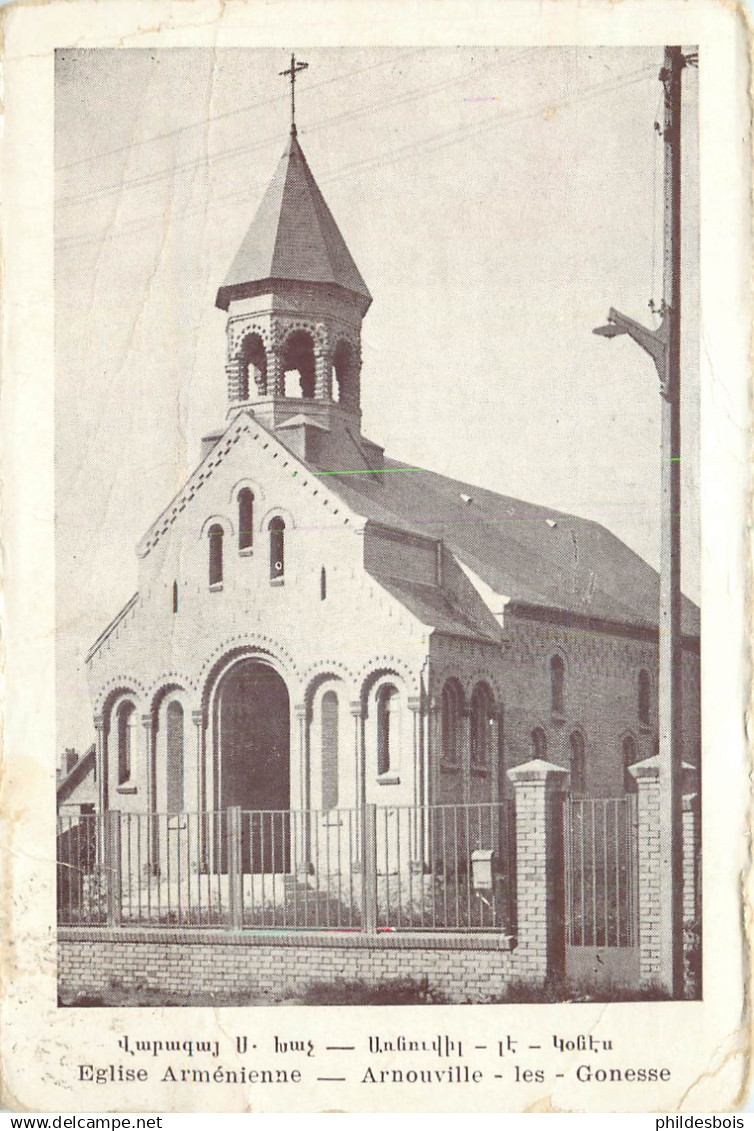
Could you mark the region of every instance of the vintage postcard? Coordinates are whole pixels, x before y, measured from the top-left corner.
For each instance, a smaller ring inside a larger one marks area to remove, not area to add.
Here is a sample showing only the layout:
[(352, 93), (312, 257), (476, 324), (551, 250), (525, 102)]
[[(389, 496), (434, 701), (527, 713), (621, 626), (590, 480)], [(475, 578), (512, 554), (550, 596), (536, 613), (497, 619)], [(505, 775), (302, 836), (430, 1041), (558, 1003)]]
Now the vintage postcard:
[(75, 2), (4, 9), (3, 462), (6, 651), (4, 773), (3, 1104), (12, 1110), (173, 1112), (734, 1111), (743, 1101), (748, 1073), (744, 916), (748, 861), (746, 529), (748, 477), (749, 191), (748, 28), (740, 10), (712, 2), (415, 4)]

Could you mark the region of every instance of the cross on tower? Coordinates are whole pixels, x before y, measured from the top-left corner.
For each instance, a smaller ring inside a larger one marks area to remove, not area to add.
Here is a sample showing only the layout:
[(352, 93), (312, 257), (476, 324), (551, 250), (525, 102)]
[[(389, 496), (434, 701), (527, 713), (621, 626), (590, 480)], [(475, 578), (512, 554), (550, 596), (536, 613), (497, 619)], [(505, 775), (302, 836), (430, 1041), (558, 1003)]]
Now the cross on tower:
[(295, 114), (295, 82), (296, 74), (308, 68), (308, 63), (295, 61), (295, 54), (292, 54), (290, 68), (279, 73), (282, 76), (290, 76), (291, 86), (291, 132), (294, 137), (296, 135)]

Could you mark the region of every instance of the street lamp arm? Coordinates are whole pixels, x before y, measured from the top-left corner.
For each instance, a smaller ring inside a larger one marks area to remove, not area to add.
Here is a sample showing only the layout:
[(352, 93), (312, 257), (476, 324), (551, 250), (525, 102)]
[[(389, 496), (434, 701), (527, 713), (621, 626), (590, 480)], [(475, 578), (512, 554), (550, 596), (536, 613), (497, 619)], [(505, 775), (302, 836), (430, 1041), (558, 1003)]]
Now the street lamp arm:
[(666, 394), (668, 382), (667, 370), (668, 366), (668, 344), (669, 324), (667, 312), (664, 316), (658, 330), (652, 330), (611, 308), (608, 315), (608, 326), (597, 328), (594, 332), (606, 337), (611, 337), (626, 334), (651, 356), (655, 364), (660, 379), (663, 395)]

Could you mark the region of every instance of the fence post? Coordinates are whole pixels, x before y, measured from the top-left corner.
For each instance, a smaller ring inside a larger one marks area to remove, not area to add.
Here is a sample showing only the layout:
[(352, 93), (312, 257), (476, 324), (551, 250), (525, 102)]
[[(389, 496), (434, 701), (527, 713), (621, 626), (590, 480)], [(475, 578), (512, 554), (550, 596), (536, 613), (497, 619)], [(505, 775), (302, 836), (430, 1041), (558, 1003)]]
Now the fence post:
[(637, 826), (638, 909), (638, 935), (640, 982), (644, 987), (660, 980), (660, 935), (661, 913), (660, 873), (662, 866), (660, 835), (660, 799), (659, 760), (656, 755), (628, 767), (637, 784), (636, 822)]
[(241, 812), (240, 807), (232, 806), (226, 809), (226, 825), (227, 865), (229, 900), (229, 927), (233, 930), (241, 930), (243, 923), (241, 853)]
[(515, 788), (517, 905), (517, 952), (518, 973), (528, 980), (543, 982), (563, 958), (562, 915), (564, 867), (561, 831), (554, 819), (553, 795), (568, 789), (570, 776), (567, 770), (541, 759), (536, 759), (508, 770), (508, 776)]
[(373, 802), (362, 805), (362, 929), (365, 934), (375, 935), (377, 924), (376, 829), (376, 806)]
[(104, 815), (104, 868), (107, 886), (107, 926), (112, 927), (120, 926), (122, 918), (122, 867), (121, 844), (121, 813), (117, 810), (107, 810)]

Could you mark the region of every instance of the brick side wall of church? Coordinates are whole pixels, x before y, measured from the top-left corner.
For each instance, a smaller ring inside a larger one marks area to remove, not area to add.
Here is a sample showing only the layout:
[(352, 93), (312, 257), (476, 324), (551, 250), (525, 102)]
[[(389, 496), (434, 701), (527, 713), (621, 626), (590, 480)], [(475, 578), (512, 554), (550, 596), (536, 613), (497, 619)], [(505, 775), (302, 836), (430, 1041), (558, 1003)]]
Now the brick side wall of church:
[[(434, 637), (432, 645), (434, 692), (438, 698), (444, 680), (454, 675), (468, 690), (476, 677), (492, 680), (503, 707), (503, 755), (506, 769), (535, 757), (531, 732), (538, 726), (546, 733), (548, 760), (565, 768), (569, 767), (571, 734), (578, 729), (584, 737), (586, 761), (586, 792), (593, 796), (619, 796), (624, 792), (622, 740), (630, 734), (636, 742), (638, 760), (654, 755), (657, 736), (657, 646), (654, 642), (602, 631), (544, 623), (509, 615), (505, 622), (502, 650), (455, 639)], [(683, 657), (683, 761), (699, 766), (699, 656), (686, 650)], [(551, 709), (550, 658), (557, 652), (565, 662), (563, 715), (554, 716)], [(641, 726), (638, 714), (638, 675), (642, 668), (650, 673), (652, 685), (649, 728)], [(436, 774), (437, 799), (449, 800), (454, 787), (447, 774)]]

